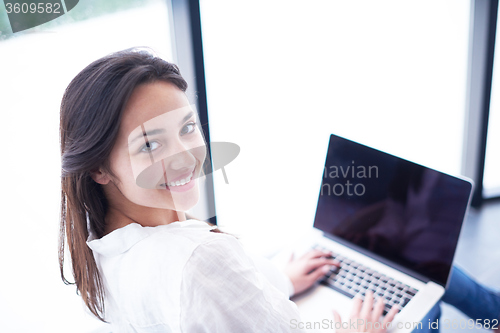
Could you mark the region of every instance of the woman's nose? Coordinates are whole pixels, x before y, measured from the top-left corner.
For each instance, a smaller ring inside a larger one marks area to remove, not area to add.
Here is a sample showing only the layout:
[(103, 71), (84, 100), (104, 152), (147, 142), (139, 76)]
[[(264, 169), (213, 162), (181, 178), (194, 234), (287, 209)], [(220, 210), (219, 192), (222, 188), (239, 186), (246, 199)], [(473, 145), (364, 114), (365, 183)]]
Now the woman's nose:
[(167, 162), (166, 167), (171, 170), (176, 172), (183, 171), (189, 171), (193, 169), (196, 165), (196, 159), (190, 150), (183, 146), (178, 148), (176, 152), (164, 160)]

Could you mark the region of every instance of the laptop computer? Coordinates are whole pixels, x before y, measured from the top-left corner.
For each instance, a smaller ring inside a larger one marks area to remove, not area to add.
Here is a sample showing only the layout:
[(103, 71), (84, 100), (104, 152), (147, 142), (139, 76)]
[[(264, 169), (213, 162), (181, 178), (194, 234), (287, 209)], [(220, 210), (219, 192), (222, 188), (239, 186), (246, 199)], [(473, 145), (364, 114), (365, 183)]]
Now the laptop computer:
[(393, 322), (391, 332), (409, 332), (420, 325), (429, 326), (421, 320), (441, 298), (445, 291), (462, 225), (470, 200), (473, 186), (470, 180), (449, 175), (335, 135), (331, 135), (326, 158), (313, 229), (295, 249), (295, 253), (317, 248), (332, 251), (332, 256), (341, 262), (341, 267), (331, 271), (319, 285), (291, 299), (297, 304), (301, 314), (302, 326), (313, 332), (327, 327), (334, 308), (341, 315), (343, 323), (349, 320), (353, 297), (363, 297), (369, 289), (378, 297), (384, 297), (387, 312), (393, 307), (398, 307), (399, 311)]

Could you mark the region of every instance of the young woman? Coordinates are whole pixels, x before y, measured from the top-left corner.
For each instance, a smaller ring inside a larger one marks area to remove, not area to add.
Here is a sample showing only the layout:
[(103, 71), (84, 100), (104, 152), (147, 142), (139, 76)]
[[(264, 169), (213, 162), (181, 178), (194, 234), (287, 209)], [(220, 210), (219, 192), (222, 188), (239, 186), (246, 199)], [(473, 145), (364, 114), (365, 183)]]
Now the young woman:
[[(265, 275), (246, 254), (235, 237), (222, 233), (207, 223), (186, 217), (186, 213), (198, 200), (198, 178), (205, 164), (206, 149), (194, 109), (190, 106), (185, 94), (187, 86), (177, 67), (142, 49), (131, 49), (112, 54), (92, 63), (80, 72), (67, 87), (61, 104), (60, 133), (62, 164), (61, 231), (59, 254), (62, 279), (67, 283), (63, 273), (65, 245), (69, 248), (76, 286), (87, 307), (95, 316), (112, 324), (114, 332), (282, 332), (301, 331), (291, 327), (291, 320), (300, 321), (296, 306), (287, 298), (290, 294), (304, 291), (325, 275), (335, 262), (327, 258), (329, 253), (314, 251), (290, 263), (286, 270), (288, 276), (272, 269)], [(357, 299), (351, 317), (379, 322), (383, 309), (383, 302), (368, 294), (364, 303)], [(396, 313), (391, 311), (382, 321), (388, 324)], [(335, 313), (337, 322), (342, 319)]]

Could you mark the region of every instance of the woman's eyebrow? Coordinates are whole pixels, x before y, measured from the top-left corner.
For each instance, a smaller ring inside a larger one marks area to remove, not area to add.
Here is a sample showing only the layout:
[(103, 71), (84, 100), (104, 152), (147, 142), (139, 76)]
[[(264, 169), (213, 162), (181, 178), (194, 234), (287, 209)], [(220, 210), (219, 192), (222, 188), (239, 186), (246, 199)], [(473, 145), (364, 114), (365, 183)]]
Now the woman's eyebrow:
[(180, 126), (182, 126), (187, 120), (193, 116), (194, 112), (192, 111), (190, 112), (184, 117), (180, 123)]
[[(135, 141), (140, 138), (145, 137), (151, 136), (157, 134), (161, 134), (165, 132), (166, 131), (162, 128), (158, 128), (158, 129), (151, 130), (147, 132), (144, 131), (133, 139), (129, 141), (129, 145), (133, 143)], [(195, 112), (191, 111), (183, 118), (179, 124), (181, 126), (189, 119), (195, 114), (193, 113)]]
[(151, 136), (156, 134), (160, 134), (165, 132), (165, 129), (161, 128), (159, 128), (157, 129), (151, 130), (147, 132), (144, 132), (144, 131), (133, 139), (129, 141), (129, 145), (131, 144), (138, 139), (145, 137)]

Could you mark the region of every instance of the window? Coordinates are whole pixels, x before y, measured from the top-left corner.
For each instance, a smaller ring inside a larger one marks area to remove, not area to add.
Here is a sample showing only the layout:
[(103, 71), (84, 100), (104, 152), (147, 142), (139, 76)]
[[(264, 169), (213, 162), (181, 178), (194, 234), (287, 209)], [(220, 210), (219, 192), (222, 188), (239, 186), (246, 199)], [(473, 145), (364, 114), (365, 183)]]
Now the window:
[[(139, 1), (135, 0), (80, 1), (73, 10), (51, 22), (16, 34), (12, 35), (4, 9), (0, 10), (0, 52), (1, 56), (0, 71), (1, 110), (3, 129), (0, 133), (3, 144), (2, 165), (2, 196), (6, 202), (2, 207), (3, 234), (8, 236), (0, 245), (1, 252), (11, 254), (2, 257), (4, 267), (8, 267), (9, 273), (1, 275), (1, 284), (9, 287), (0, 290), (1, 308), (3, 316), (2, 331), (65, 332), (88, 332), (103, 324), (90, 316), (84, 314), (81, 298), (75, 295), (75, 287), (65, 286), (60, 279), (57, 258), (57, 237), (59, 226), (60, 181), (59, 124), (59, 107), (64, 90), (72, 78), (89, 63), (109, 53), (134, 46), (150, 46), (167, 59), (172, 60), (167, 6), (164, 0)], [(68, 279), (72, 280), (68, 269)]]
[(460, 173), (465, 108), (470, 2), (465, 0), (415, 1), (312, 1), (306, 2), (280, 1), (259, 1), (201, 0), (200, 4), (211, 141), (231, 141), (241, 146), (239, 157), (225, 168), (230, 184), (225, 184), (220, 173), (214, 172), (217, 219), (219, 225), (240, 235), (248, 235), (264, 252), (265, 244), (275, 248), (277, 234), (300, 232), (312, 224), (329, 134), (334, 133), (452, 174)]

